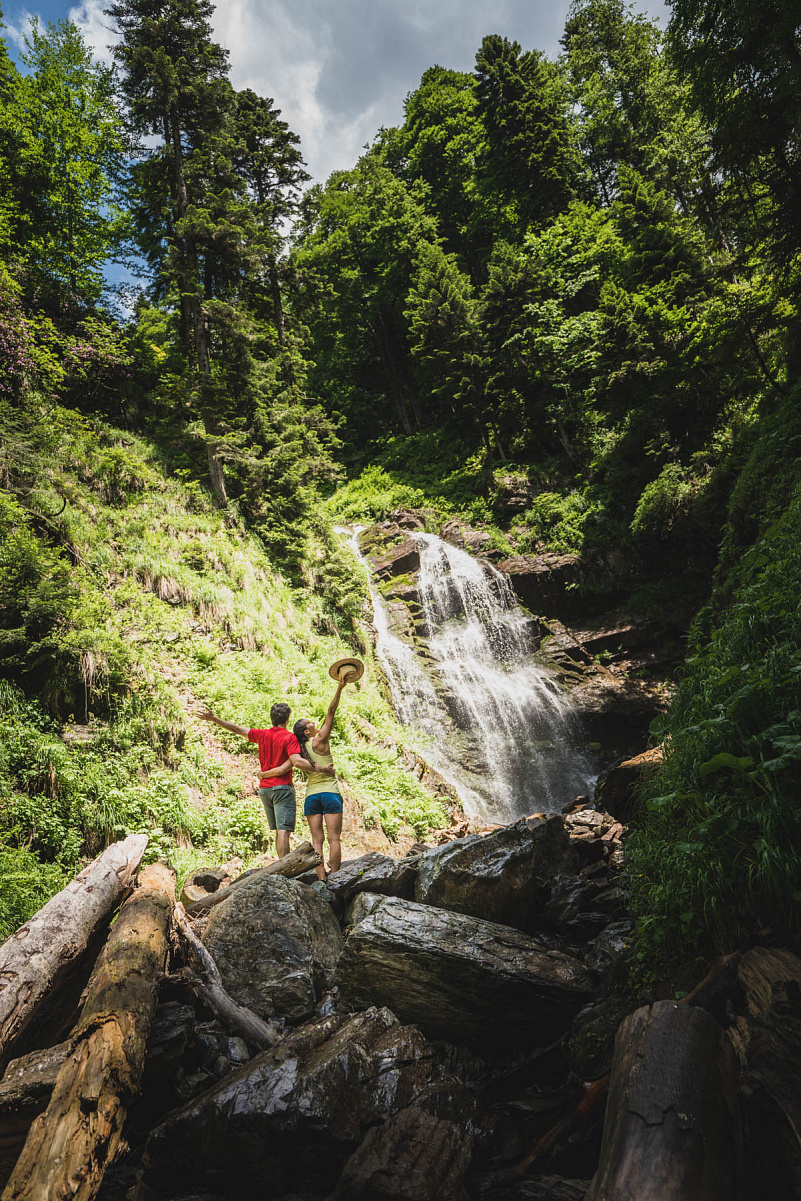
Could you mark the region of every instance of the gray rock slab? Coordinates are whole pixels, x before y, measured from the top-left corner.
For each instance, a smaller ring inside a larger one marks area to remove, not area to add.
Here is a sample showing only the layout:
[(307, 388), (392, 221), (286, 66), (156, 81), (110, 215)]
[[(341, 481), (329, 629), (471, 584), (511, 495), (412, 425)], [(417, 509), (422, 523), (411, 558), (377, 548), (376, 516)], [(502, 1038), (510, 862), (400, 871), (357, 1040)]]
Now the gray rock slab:
[(336, 979), (343, 1002), (355, 1008), (388, 1004), (403, 1022), (416, 1022), (428, 1036), (485, 1048), (544, 1046), (567, 1030), (573, 1017), (593, 995), (593, 974), (577, 960), (558, 951), (544, 949), (535, 939), (503, 925), (427, 905), (389, 898), (352, 930), (337, 967)]
[(379, 894), (370, 892), (361, 892), (356, 895), (346, 909), (343, 920), (344, 925), (352, 927), (356, 925), (376, 909), (387, 898)]
[(411, 899), (414, 893), (417, 865), (417, 859), (398, 860), (377, 852), (371, 852), (356, 859), (344, 862), (337, 872), (330, 874), (326, 882), (329, 893), (334, 897), (337, 908), (344, 909), (358, 893), (367, 891), (387, 896), (393, 896)]
[(419, 857), (414, 897), (416, 901), (467, 914), (529, 931), (533, 930), (545, 902), (544, 887), (556, 874), (576, 872), (578, 865), (578, 855), (568, 836), (561, 816), (555, 815), (544, 820), (524, 819), (488, 835), (463, 838), (426, 852)]
[(279, 1016), (294, 1022), (309, 1016), (325, 990), (329, 989), (342, 940), (339, 924), (329, 904), (308, 886), (280, 876), (258, 877), (231, 893), (231, 897), (213, 908), (202, 939), (219, 967), (225, 987), (234, 999), (264, 1018)]

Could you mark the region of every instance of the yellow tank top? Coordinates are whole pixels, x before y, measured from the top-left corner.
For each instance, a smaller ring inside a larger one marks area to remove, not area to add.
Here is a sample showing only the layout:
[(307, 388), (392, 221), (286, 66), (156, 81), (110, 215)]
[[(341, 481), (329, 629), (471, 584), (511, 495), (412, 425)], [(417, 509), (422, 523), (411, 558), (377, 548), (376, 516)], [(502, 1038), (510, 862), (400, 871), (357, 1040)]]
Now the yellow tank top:
[[(307, 774), (305, 798), (313, 795), (326, 792), (341, 795), (341, 789), (335, 776), (318, 772), (312, 772)], [(333, 758), (331, 754), (323, 755), (314, 750), (310, 739), (305, 743), (304, 757), (317, 766), (329, 766), (333, 764)]]

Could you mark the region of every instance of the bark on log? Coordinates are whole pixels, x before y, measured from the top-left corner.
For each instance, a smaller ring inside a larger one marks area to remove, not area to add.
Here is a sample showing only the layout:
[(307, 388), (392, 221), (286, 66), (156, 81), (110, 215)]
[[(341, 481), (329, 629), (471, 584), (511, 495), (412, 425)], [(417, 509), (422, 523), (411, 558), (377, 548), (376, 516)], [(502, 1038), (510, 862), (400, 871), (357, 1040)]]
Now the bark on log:
[(16, 1043), (42, 1002), (53, 992), (85, 950), (96, 930), (116, 909), (133, 881), (147, 843), (147, 835), (131, 835), (107, 849), (0, 947), (0, 1063), (7, 1062)]
[(106, 1168), (118, 1149), (126, 1108), (139, 1089), (146, 1046), (168, 950), (168, 934), (175, 887), (174, 873), (157, 863), (143, 870), (138, 888), (124, 904), (90, 982), (88, 997), (72, 1039), (70, 1052), (58, 1076), (47, 1111), (34, 1121), (20, 1159), (4, 1192), (2, 1201), (64, 1201), (69, 1198), (87, 1201), (96, 1195)]
[(10, 1176), (25, 1143), (29, 1129), (35, 1117), (46, 1109), (57, 1077), (68, 1052), (69, 1044), (64, 1042), (53, 1047), (31, 1053), (10, 1063), (0, 1084), (0, 1190), (4, 1187)]
[(740, 1197), (741, 1134), (737, 1094), (736, 1061), (729, 1042), (717, 1021), (701, 1009), (664, 1001), (638, 1010), (623, 1021), (617, 1034), (599, 1168), (585, 1201), (733, 1201)]
[(251, 1010), (237, 1003), (225, 990), (219, 970), (209, 951), (194, 933), (188, 923), (183, 905), (178, 903), (175, 908), (175, 920), (180, 936), (188, 951), (197, 975), (193, 973), (188, 977), (190, 985), (195, 988), (213, 1011), (224, 1023), (239, 1034), (251, 1047), (261, 1051), (273, 1046), (282, 1039), (283, 1034), (259, 1017)]
[(309, 869), (319, 866), (322, 862), (322, 857), (315, 851), (310, 842), (305, 842), (296, 848), (283, 858), (275, 861), (263, 868), (251, 869), (243, 873), (228, 887), (212, 893), (186, 906), (186, 913), (193, 918), (225, 900), (238, 888), (249, 881), (265, 875), (280, 875), (292, 878), (302, 874)]

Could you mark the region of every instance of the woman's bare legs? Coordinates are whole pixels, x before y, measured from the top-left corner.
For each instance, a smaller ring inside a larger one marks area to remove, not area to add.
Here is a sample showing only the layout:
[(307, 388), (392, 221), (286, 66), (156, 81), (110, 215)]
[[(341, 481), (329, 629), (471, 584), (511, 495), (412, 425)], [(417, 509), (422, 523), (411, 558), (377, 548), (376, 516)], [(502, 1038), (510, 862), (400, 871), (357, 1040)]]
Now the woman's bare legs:
[(331, 872), (337, 871), (341, 865), (341, 844), (340, 840), (343, 818), (343, 813), (328, 814), (324, 815), (329, 847), (329, 864)]
[[(311, 839), (314, 850), (323, 857), (324, 836), (323, 825), (323, 816), (320, 814), (313, 814), (306, 817), (310, 830)], [(316, 869), (317, 875), (319, 879), (324, 880), (326, 874), (323, 862)]]

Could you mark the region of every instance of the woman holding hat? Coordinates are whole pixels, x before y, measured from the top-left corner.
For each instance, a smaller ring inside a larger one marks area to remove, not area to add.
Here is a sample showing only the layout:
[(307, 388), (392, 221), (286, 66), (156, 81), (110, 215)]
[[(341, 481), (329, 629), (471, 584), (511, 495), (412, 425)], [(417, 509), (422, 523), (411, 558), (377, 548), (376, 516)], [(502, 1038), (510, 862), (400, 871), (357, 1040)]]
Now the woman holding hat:
[[(341, 695), (348, 683), (357, 681), (363, 673), (363, 664), (357, 660), (343, 660), (333, 665), (329, 674), (338, 680), (336, 692), (328, 707), (323, 724), (318, 728), (312, 719), (299, 719), (292, 728), (301, 748), (301, 753), (316, 769), (307, 774), (304, 813), (310, 828), (311, 840), (315, 850), (322, 855), (325, 835), (329, 839), (329, 871), (336, 872), (341, 864), (341, 833), (343, 817), (343, 798), (336, 776), (331, 774), (333, 763), (329, 742), (331, 731)], [(318, 878), (325, 879), (325, 871), (322, 865), (317, 870)]]

